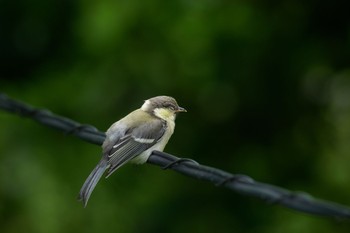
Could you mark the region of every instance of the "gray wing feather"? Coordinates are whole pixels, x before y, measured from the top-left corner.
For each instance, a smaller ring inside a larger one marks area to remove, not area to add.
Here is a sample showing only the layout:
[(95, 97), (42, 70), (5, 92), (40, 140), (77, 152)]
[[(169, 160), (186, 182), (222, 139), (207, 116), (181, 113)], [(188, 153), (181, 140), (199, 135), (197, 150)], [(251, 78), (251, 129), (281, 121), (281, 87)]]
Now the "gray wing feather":
[(126, 145), (119, 150), (115, 152), (109, 161), (110, 166), (107, 172), (106, 178), (107, 177), (108, 177), (117, 169), (143, 152), (153, 145), (154, 144), (148, 145), (144, 145), (146, 144), (139, 143), (131, 139)]
[[(108, 160), (109, 168), (106, 177), (108, 177), (116, 170), (120, 167), (157, 143), (162, 137), (166, 129), (166, 123), (160, 120), (156, 120), (151, 122), (130, 130), (125, 136), (121, 137), (119, 141), (106, 153)], [(147, 142), (149, 143), (142, 142), (138, 139), (154, 139), (153, 142)]]

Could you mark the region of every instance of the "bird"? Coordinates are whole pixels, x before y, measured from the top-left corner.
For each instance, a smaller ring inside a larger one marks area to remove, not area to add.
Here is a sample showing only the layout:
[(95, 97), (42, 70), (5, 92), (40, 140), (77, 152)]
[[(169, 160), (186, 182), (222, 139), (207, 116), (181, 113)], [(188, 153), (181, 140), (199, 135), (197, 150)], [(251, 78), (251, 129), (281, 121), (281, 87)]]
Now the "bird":
[(86, 207), (92, 192), (104, 173), (106, 173), (106, 179), (119, 168), (128, 162), (139, 164), (146, 163), (153, 150), (163, 151), (174, 131), (175, 125), (175, 120), (178, 113), (188, 111), (184, 108), (179, 106), (174, 98), (169, 96), (158, 96), (145, 100), (142, 107), (130, 113), (110, 126), (106, 133), (106, 137), (102, 145), (102, 157), (98, 164), (92, 171), (84, 183), (79, 193), (78, 200), (83, 202), (84, 207)]

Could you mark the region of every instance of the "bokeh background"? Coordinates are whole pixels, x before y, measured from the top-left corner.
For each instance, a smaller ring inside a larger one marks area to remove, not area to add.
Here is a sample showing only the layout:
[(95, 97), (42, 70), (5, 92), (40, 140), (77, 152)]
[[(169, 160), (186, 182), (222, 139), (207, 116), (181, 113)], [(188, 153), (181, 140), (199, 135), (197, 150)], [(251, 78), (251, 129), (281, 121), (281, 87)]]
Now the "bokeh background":
[[(142, 104), (144, 99), (162, 94), (174, 96), (189, 112), (178, 117), (176, 131), (166, 149), (169, 153), (182, 157), (190, 157), (202, 163), (236, 173), (246, 174), (258, 180), (294, 190), (305, 191), (318, 197), (350, 205), (350, 32), (349, 5), (343, 2), (289, 0), (285, 1), (247, 1), (179, 0), (126, 1), (0, 0), (0, 90), (10, 96), (83, 123), (91, 124), (104, 131), (115, 121)], [(0, 229), (1, 233), (118, 232), (249, 232), (309, 232), (349, 232), (349, 223), (299, 213), (277, 206), (271, 206), (259, 200), (239, 195), (227, 190), (146, 164), (142, 166), (126, 165), (107, 180), (103, 179), (95, 190), (86, 209), (76, 199), (80, 187), (99, 159), (100, 148), (40, 125), (30, 120), (0, 112)]]

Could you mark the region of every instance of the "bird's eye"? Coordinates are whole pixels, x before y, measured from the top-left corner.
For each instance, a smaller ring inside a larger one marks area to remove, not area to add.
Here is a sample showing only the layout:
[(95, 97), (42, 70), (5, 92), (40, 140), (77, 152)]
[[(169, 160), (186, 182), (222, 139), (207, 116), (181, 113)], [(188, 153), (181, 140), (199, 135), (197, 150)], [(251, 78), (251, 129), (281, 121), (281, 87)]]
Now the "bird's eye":
[(168, 108), (172, 110), (175, 111), (175, 107), (171, 105), (172, 106), (168, 106), (170, 107)]

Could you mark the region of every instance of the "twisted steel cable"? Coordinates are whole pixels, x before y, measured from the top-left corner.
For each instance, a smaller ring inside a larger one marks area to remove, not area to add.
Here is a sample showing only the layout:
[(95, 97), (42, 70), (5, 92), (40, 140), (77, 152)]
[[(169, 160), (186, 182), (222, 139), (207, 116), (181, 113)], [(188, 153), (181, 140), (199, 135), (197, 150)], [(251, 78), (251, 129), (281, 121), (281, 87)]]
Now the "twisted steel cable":
[[(163, 152), (157, 151), (153, 151), (147, 162), (147, 163), (159, 166), (164, 169), (170, 169), (190, 177), (210, 182), (218, 186), (222, 186), (244, 195), (251, 196), (261, 199), (271, 204), (278, 204), (282, 206), (302, 212), (311, 214), (340, 219), (350, 219), (350, 208), (333, 202), (317, 199), (306, 193), (300, 192), (294, 192), (273, 185), (255, 181), (251, 177), (244, 175), (235, 175), (219, 169), (202, 165), (193, 160), (185, 158), (179, 158), (173, 155)], [(36, 108), (22, 102), (11, 99), (6, 95), (0, 92), (0, 109), (24, 117), (30, 118), (42, 124), (62, 131), (75, 136), (90, 143), (101, 145), (105, 137), (105, 133), (98, 131), (94, 126), (82, 124), (67, 118), (54, 114), (48, 110)]]

